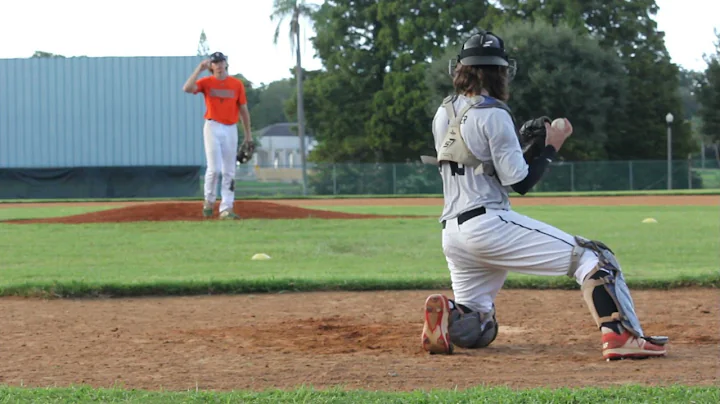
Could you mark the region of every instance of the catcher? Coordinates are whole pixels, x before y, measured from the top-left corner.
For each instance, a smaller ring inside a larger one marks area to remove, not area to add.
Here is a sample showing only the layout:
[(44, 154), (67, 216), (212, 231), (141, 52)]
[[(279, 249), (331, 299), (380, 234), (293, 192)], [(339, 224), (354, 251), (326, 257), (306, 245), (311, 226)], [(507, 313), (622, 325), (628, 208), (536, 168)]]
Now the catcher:
[(438, 164), (443, 183), (444, 205), (440, 220), (442, 224), (442, 246), (449, 268), (454, 299), (448, 299), (444, 294), (432, 294), (426, 300), (421, 345), (429, 353), (451, 354), (455, 346), (468, 349), (488, 347), (498, 335), (495, 299), (509, 272), (533, 275), (568, 276), (575, 279), (601, 335), (602, 356), (606, 359), (639, 358), (664, 356), (667, 337), (653, 337), (645, 335), (637, 316), (620, 266), (612, 250), (601, 242), (570, 235), (550, 225), (520, 214), (511, 209), (508, 194), (511, 190), (524, 196), (539, 180), (573, 130), (568, 119), (558, 119), (559, 125), (551, 125), (549, 117), (541, 117), (524, 123), (517, 134), (511, 112), (505, 103), (509, 96), (508, 84), (515, 74), (515, 61), (508, 58), (502, 39), (490, 32), (481, 32), (465, 41), (456, 61), (451, 61), (449, 68), (456, 94), (445, 99), (436, 112), (432, 125), (437, 157), (423, 156), (423, 162)]
[[(224, 219), (237, 219), (234, 209), (236, 160), (242, 164), (247, 163), (252, 157), (254, 150), (251, 131), (250, 114), (248, 109), (245, 87), (241, 80), (228, 75), (228, 65), (226, 56), (220, 52), (215, 52), (206, 60), (202, 61), (189, 77), (183, 87), (184, 91), (191, 94), (203, 93), (206, 107), (203, 135), (207, 166), (205, 175), (203, 213), (204, 217), (211, 217), (217, 197), (216, 192), (219, 179), (222, 174), (220, 211), (219, 218)], [(238, 130), (237, 123), (241, 119), (245, 135), (243, 143), (238, 146)], [(198, 79), (199, 74), (207, 69), (212, 75)]]

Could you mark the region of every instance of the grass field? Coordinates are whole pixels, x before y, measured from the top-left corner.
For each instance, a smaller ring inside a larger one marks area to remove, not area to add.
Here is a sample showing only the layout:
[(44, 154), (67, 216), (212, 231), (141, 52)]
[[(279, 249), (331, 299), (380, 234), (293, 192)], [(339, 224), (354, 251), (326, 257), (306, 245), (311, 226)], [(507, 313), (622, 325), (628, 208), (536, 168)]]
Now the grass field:
[(720, 392), (717, 388), (695, 387), (690, 388), (681, 386), (659, 389), (650, 387), (632, 386), (624, 386), (612, 389), (529, 389), (520, 392), (505, 388), (478, 388), (461, 391), (440, 391), (399, 393), (346, 391), (318, 391), (310, 389), (301, 389), (294, 391), (242, 392), (160, 392), (130, 391), (119, 389), (63, 388), (41, 389), (0, 388), (0, 402), (67, 403), (88, 402), (121, 403), (129, 402), (182, 404), (187, 403), (296, 403), (346, 403), (350, 404), (361, 403), (392, 404), (429, 403), (490, 403), (494, 404), (555, 403), (591, 404), (600, 403), (625, 403), (629, 404), (644, 403), (666, 404), (671, 403), (717, 403), (720, 399)]
[[(151, 294), (201, 294), (227, 292), (264, 292), (290, 290), (346, 289), (357, 290), (449, 287), (448, 274), (440, 246), (440, 231), (436, 207), (376, 206), (322, 207), (345, 212), (422, 216), (416, 219), (344, 220), (250, 220), (239, 222), (184, 222), (72, 225), (0, 224), (0, 244), (2, 248), (0, 295), (89, 296), (103, 295), (132, 296)], [(631, 287), (669, 287), (689, 284), (710, 287), (719, 287), (720, 213), (717, 207), (683, 206), (621, 206), (607, 207), (565, 206), (561, 207), (531, 206), (516, 208), (520, 212), (553, 224), (569, 233), (602, 240), (616, 251)], [(48, 389), (38, 388), (0, 387), (0, 402), (195, 402), (432, 403), (436, 402), (471, 403), (602, 402), (627, 403), (720, 402), (718, 387), (669, 387), (625, 386), (610, 389), (532, 389), (520, 391), (497, 387), (454, 391), (420, 391), (404, 393), (304, 389), (289, 391), (243, 392), (154, 392), (118, 389), (104, 390), (85, 387)], [(1, 208), (0, 219), (61, 216), (111, 208), (107, 206), (87, 207), (64, 207), (46, 206)], [(578, 287), (568, 279), (510, 275), (506, 287)], [(273, 257), (268, 261), (250, 261), (250, 257), (261, 251)], [(641, 224), (646, 217), (656, 218), (657, 224)]]
[[(4, 224), (0, 242), (9, 253), (4, 259), (0, 295), (23, 295), (41, 292), (65, 296), (81, 296), (87, 294), (137, 295), (158, 293), (164, 289), (171, 294), (205, 293), (209, 291), (256, 292), (284, 290), (433, 288), (448, 284), (448, 274), (440, 246), (440, 228), (434, 216), (438, 212), (436, 207), (351, 206), (323, 208), (358, 213), (433, 216), (414, 219), (350, 220), (249, 220), (241, 222), (184, 222), (68, 225)], [(627, 274), (628, 282), (637, 287), (682, 281), (700, 284), (718, 282), (718, 232), (720, 213), (714, 207), (562, 207), (518, 207), (519, 212), (556, 225), (570, 233), (600, 239), (616, 251)], [(8, 208), (0, 210), (3, 219), (54, 216), (87, 211), (92, 208), (49, 207), (45, 208)], [(507, 287), (577, 286), (565, 277), (532, 277), (510, 274)], [(266, 253), (273, 258), (268, 261), (250, 261), (254, 253)], [(647, 217), (654, 217), (659, 223), (645, 224), (640, 222)]]

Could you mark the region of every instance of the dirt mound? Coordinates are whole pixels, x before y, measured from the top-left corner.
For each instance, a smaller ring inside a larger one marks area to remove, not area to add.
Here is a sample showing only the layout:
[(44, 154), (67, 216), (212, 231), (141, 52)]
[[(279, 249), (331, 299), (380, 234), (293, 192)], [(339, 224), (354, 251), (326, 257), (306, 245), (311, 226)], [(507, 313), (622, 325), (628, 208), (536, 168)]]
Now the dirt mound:
[[(4, 223), (36, 224), (41, 223), (68, 224), (136, 222), (145, 221), (193, 221), (216, 220), (218, 213), (218, 205), (216, 204), (213, 218), (203, 218), (201, 210), (201, 202), (160, 202), (158, 203), (146, 203), (93, 212), (61, 217), (34, 219), (9, 220)], [(236, 201), (235, 206), (235, 212), (243, 219), (305, 219), (309, 218), (322, 219), (369, 219), (411, 217), (415, 218), (419, 216), (392, 216), (361, 214), (355, 214), (302, 208), (294, 206), (265, 202), (253, 201)]]

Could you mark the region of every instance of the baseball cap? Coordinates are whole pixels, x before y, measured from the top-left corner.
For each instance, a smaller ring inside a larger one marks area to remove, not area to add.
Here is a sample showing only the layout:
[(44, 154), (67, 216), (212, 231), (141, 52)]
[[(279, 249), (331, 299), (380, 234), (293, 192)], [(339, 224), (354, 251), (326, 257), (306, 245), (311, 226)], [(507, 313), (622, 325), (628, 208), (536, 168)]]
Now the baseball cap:
[(225, 55), (221, 52), (213, 52), (215, 53), (211, 54), (209, 58), (211, 62), (215, 62), (226, 61), (227, 59)]

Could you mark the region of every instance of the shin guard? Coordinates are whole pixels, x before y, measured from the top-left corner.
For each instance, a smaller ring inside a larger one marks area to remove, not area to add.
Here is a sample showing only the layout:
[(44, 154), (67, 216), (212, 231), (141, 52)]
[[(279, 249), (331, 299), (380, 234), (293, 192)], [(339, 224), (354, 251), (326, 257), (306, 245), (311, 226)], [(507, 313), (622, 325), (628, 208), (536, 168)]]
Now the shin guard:
[(658, 345), (664, 345), (669, 338), (662, 336), (646, 337), (637, 316), (632, 298), (621, 269), (611, 250), (601, 242), (592, 241), (576, 236), (576, 241), (580, 246), (595, 251), (598, 255), (599, 263), (597, 267), (590, 272), (583, 282), (581, 288), (585, 300), (598, 327), (604, 323), (617, 321), (627, 330), (636, 337), (646, 339)]

